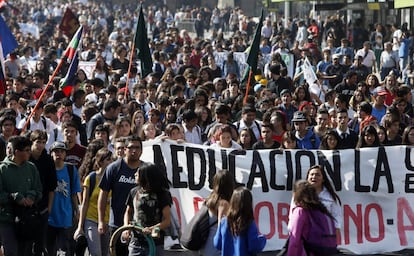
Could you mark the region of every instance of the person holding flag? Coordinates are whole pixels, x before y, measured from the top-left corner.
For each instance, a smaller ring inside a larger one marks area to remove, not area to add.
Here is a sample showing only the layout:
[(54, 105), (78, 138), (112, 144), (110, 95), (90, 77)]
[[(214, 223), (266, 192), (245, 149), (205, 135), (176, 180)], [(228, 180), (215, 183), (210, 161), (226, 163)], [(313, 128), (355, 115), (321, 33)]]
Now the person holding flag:
[(80, 26), (70, 42), (59, 63), (52, 75), (48, 83), (39, 97), (36, 104), (33, 109), (29, 116), (26, 118), (26, 122), (22, 126), (22, 134), (26, 131), (31, 119), (36, 111), (39, 107), (41, 103), (43, 98), (55, 77), (58, 72), (65, 61), (70, 62), (70, 67), (68, 72), (60, 86), (60, 89), (64, 92), (66, 96), (69, 96), (72, 91), (73, 85), (70, 81), (74, 77), (77, 70), (78, 56), (77, 52), (80, 41), (81, 42), (83, 30), (83, 26)]

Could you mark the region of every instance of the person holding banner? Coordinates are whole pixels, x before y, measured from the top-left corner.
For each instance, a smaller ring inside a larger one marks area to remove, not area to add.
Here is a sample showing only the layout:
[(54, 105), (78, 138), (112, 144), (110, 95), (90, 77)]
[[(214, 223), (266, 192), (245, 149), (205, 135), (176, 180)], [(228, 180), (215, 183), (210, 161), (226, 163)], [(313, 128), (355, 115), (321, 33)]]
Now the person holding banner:
[(232, 131), (230, 126), (228, 125), (221, 125), (217, 130), (215, 133), (214, 138), (215, 136), (215, 142), (209, 147), (216, 148), (228, 148), (241, 150), (242, 148), (236, 141), (232, 140)]

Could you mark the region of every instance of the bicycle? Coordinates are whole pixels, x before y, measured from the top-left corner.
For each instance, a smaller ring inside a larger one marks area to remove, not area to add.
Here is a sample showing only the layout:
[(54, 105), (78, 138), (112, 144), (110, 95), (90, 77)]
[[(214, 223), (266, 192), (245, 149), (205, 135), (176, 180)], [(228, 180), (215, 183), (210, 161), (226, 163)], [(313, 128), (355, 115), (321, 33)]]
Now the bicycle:
[(155, 244), (153, 239), (153, 235), (155, 237), (159, 235), (159, 229), (154, 229), (153, 233), (151, 234), (144, 234), (142, 231), (143, 229), (144, 228), (137, 224), (132, 222), (131, 224), (122, 226), (115, 231), (111, 237), (110, 242), (110, 255), (112, 256), (116, 256), (116, 252), (115, 247), (116, 241), (121, 238), (119, 237), (121, 236), (123, 231), (127, 230), (131, 230), (133, 234), (137, 233), (143, 236), (146, 240), (148, 244), (149, 250), (148, 256), (155, 256), (156, 254), (156, 249)]

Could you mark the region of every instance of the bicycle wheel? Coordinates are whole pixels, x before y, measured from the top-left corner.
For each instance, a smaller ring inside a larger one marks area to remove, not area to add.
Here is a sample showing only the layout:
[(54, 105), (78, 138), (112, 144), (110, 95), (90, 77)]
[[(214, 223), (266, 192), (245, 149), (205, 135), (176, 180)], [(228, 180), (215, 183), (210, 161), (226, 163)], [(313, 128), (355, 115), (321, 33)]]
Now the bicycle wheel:
[[(143, 234), (142, 231), (142, 227), (134, 225), (126, 225), (119, 228), (115, 231), (111, 237), (110, 242), (110, 255), (113, 256), (117, 256), (115, 246), (117, 240), (120, 239), (122, 232), (126, 230), (130, 230), (144, 237), (146, 241), (148, 244), (149, 251), (148, 255), (151, 256), (155, 256), (156, 249), (155, 244), (153, 238), (149, 235)], [(123, 255), (118, 255), (121, 256), (125, 256)]]

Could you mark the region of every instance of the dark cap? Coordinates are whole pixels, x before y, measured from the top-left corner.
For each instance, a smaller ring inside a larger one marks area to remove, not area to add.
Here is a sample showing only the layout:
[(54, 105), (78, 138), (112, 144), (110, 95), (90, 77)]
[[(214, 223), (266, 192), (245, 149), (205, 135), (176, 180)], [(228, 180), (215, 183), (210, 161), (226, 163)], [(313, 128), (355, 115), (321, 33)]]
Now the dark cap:
[(303, 122), (307, 121), (305, 114), (301, 111), (296, 111), (294, 114), (292, 121), (295, 122)]
[(282, 95), (287, 94), (291, 95), (291, 92), (287, 89), (283, 89), (280, 94), (280, 96), (284, 96)]
[(50, 150), (51, 153), (54, 150), (58, 149), (62, 149), (66, 151), (67, 149), (67, 147), (65, 143), (60, 141), (56, 141), (51, 145)]

